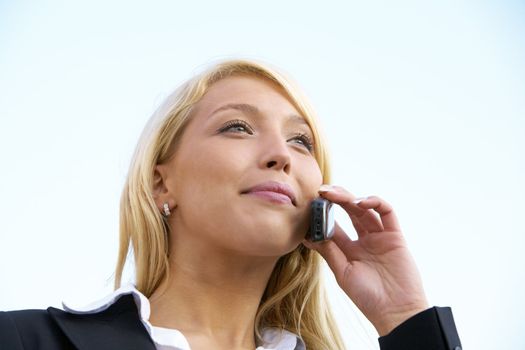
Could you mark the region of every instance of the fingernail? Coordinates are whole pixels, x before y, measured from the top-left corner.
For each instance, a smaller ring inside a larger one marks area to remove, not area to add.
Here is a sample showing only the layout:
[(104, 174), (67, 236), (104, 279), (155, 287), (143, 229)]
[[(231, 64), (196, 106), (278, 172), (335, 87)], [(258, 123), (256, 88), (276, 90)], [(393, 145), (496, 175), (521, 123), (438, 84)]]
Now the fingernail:
[(369, 198), (367, 197), (358, 197), (360, 198), (356, 198), (353, 202), (352, 200), (352, 203), (357, 204), (358, 204), (363, 201)]
[(318, 191), (319, 192), (329, 192), (334, 191), (336, 190), (334, 186), (326, 184), (322, 184), (324, 185), (321, 185)]

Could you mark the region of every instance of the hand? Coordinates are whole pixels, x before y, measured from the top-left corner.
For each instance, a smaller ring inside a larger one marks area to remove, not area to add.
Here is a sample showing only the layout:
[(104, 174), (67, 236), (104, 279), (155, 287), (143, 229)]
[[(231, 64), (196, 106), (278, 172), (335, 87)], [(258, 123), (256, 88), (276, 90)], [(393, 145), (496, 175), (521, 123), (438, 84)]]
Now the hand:
[[(352, 240), (336, 222), (334, 237), (330, 240), (318, 243), (314, 243), (304, 240), (304, 245), (319, 252), (324, 258), (333, 272), (339, 285), (374, 326), (381, 336), (386, 335), (398, 325), (412, 316), (428, 308), (428, 305), (419, 273), (405, 242), (395, 214), (391, 206), (379, 197), (371, 196), (362, 200), (357, 204), (353, 202), (356, 198), (342, 187), (331, 186), (328, 191), (319, 191), (321, 196), (339, 205), (348, 213), (357, 232), (358, 240)], [(380, 215), (379, 219), (374, 211)]]

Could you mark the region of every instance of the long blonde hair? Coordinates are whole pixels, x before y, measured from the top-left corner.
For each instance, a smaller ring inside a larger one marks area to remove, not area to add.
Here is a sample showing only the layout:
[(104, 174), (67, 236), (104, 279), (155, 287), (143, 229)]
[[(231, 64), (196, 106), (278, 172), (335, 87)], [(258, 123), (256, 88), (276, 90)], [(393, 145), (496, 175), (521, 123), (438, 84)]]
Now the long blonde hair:
[[(291, 78), (267, 64), (251, 60), (238, 59), (219, 62), (186, 82), (173, 92), (155, 112), (146, 126), (135, 151), (121, 197), (120, 210), (120, 244), (115, 276), (115, 288), (119, 288), (130, 245), (134, 254), (136, 286), (146, 297), (150, 296), (163, 280), (169, 277), (168, 254), (169, 227), (155, 204), (152, 193), (154, 168), (168, 159), (172, 155), (188, 121), (191, 117), (193, 107), (203, 96), (212, 84), (226, 77), (237, 75), (247, 75), (270, 80), (282, 88), (290, 100), (305, 119), (312, 130), (316, 146), (314, 154), (323, 176), (323, 183), (330, 183), (330, 172), (328, 154), (314, 111), (301, 91)], [(330, 309), (321, 280), (321, 257), (317, 252), (307, 249), (301, 243), (296, 249), (279, 259), (270, 278), (257, 311), (255, 322), (255, 334), (260, 339), (260, 330), (266, 327), (276, 327), (296, 333), (303, 339), (308, 349), (345, 349)]]

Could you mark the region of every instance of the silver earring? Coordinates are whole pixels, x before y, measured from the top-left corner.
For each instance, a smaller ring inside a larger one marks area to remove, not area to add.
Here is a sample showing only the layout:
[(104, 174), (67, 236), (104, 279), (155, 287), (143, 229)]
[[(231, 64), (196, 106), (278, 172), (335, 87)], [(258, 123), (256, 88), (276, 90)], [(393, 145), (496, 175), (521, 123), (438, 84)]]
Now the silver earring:
[(171, 212), (169, 206), (167, 202), (166, 201), (163, 205), (163, 215), (166, 217), (170, 216)]

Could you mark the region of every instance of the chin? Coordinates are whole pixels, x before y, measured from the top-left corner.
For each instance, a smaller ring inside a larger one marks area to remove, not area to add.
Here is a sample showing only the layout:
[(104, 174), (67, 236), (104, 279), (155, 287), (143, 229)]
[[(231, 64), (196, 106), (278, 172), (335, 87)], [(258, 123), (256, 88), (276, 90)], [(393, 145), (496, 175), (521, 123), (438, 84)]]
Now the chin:
[(304, 237), (297, 237), (297, 235), (278, 235), (266, 234), (253, 237), (245, 237), (244, 243), (242, 249), (250, 255), (259, 256), (268, 256), (279, 257), (287, 254), (296, 249), (302, 241)]
[(303, 215), (292, 214), (292, 215), (277, 211), (272, 211), (268, 212), (263, 208), (258, 208), (250, 206), (242, 206), (238, 207), (234, 207), (229, 216), (239, 219), (221, 225), (223, 232), (228, 232), (231, 238), (228, 245), (236, 250), (240, 249), (247, 254), (257, 256), (283, 256), (296, 249), (305, 237), (308, 227), (308, 222), (304, 220)]

